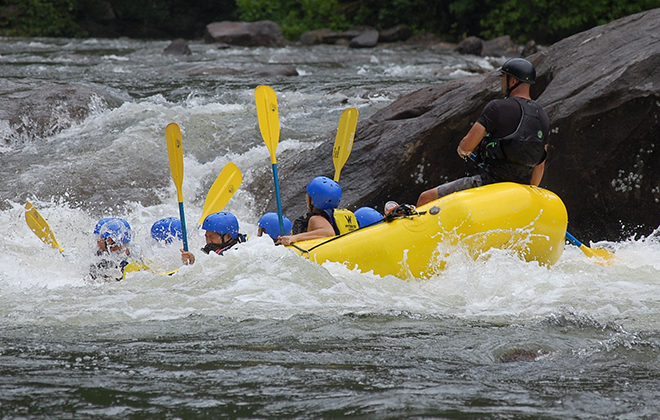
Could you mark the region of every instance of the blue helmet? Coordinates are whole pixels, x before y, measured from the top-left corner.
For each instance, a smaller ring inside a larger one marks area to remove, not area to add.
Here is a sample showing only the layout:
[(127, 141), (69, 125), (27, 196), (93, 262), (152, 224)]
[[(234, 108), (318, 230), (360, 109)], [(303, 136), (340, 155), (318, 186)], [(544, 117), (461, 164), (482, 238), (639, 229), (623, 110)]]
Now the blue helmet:
[(368, 226), (375, 225), (383, 221), (383, 216), (380, 212), (375, 209), (371, 207), (361, 207), (354, 212), (360, 228)]
[[(266, 233), (274, 240), (277, 240), (280, 235), (279, 228), (279, 220), (278, 213), (270, 212), (263, 215), (258, 222), (258, 227), (265, 229)], [(292, 222), (285, 216), (283, 216), (284, 235), (290, 235), (292, 228)]]
[(109, 217), (108, 218), (104, 218), (99, 221), (96, 225), (93, 233), (96, 235), (100, 235), (100, 232), (101, 228), (107, 221), (113, 219)]
[(312, 205), (319, 209), (330, 209), (337, 208), (342, 196), (341, 188), (338, 183), (327, 177), (323, 176), (320, 176), (313, 179), (307, 186), (307, 193), (312, 199)]
[(110, 238), (117, 244), (127, 244), (131, 241), (132, 231), (130, 225), (126, 220), (119, 218), (110, 218), (100, 226), (99, 235), (104, 239)]
[(157, 241), (163, 241), (171, 244), (174, 238), (182, 240), (183, 236), (181, 222), (178, 218), (173, 217), (169, 217), (158, 220), (151, 226), (151, 237)]
[(237, 218), (233, 214), (226, 212), (216, 212), (218, 213), (213, 213), (207, 216), (202, 225), (202, 229), (218, 233), (222, 235), (229, 233), (234, 240), (239, 234), (239, 226)]

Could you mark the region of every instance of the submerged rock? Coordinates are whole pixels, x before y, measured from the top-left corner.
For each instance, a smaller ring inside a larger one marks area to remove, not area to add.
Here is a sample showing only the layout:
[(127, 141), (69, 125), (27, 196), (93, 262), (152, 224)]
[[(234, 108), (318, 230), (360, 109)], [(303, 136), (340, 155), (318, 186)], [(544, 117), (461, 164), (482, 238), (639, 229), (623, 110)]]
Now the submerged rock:
[(188, 42), (180, 38), (173, 41), (163, 50), (163, 54), (170, 55), (192, 55), (191, 51), (188, 45)]
[(0, 140), (6, 145), (22, 144), (40, 138), (51, 136), (84, 120), (92, 111), (101, 108), (112, 108), (120, 106), (122, 101), (100, 87), (91, 85), (83, 85), (71, 83), (67, 84), (48, 82), (40, 82), (33, 80), (26, 84), (5, 79), (0, 79)]

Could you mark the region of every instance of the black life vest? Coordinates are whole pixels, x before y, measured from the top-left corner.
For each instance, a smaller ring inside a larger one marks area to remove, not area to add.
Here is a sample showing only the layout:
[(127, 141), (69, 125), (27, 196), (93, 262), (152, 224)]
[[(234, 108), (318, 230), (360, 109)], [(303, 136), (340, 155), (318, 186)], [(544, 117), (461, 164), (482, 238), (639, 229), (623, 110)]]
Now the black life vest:
[(543, 111), (536, 102), (518, 97), (511, 97), (521, 106), (521, 118), (515, 131), (507, 136), (500, 138), (484, 137), (478, 148), (478, 159), (483, 162), (485, 171), (496, 181), (508, 181), (522, 183), (530, 183), (533, 168), (544, 161), (547, 155), (545, 148), (547, 141), (542, 122), (538, 114)]

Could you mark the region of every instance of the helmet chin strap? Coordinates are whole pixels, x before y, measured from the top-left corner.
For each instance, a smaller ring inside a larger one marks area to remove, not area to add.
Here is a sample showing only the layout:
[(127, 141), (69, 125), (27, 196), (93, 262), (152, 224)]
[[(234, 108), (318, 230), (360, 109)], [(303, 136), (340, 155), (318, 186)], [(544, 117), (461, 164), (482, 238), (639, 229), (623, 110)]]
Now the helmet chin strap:
[(519, 86), (524, 83), (521, 81), (517, 81), (519, 82), (513, 85), (514, 86), (509, 87), (509, 77), (510, 77), (507, 73), (506, 75), (506, 81), (507, 89), (505, 94), (505, 98), (508, 98), (513, 91)]

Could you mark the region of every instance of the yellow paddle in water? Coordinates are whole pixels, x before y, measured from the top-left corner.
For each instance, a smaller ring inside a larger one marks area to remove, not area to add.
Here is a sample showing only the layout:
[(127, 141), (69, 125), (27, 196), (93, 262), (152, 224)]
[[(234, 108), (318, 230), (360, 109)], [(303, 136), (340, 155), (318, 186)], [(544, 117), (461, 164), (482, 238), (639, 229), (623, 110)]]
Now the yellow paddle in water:
[(209, 214), (220, 212), (225, 206), (241, 184), (243, 179), (242, 174), (237, 166), (233, 163), (229, 161), (225, 166), (212, 185), (207, 195), (204, 205), (203, 213), (198, 222), (200, 226)]
[(270, 153), (275, 189), (279, 223), (280, 236), (284, 236), (284, 226), (280, 190), (277, 167), (276, 151), (279, 140), (280, 131), (277, 100), (276, 94), (274, 90), (268, 86), (260, 85), (255, 90), (255, 99), (257, 110), (260, 131), (263, 139)]
[(166, 137), (169, 161), (170, 169), (173, 180), (177, 190), (177, 194), (182, 232), (184, 250), (188, 252), (188, 247), (186, 227), (182, 192), (183, 170), (183, 156), (181, 132), (177, 123), (169, 123), (166, 128)]
[(572, 235), (568, 231), (565, 234), (566, 239), (572, 244), (579, 247), (579, 248), (586, 256), (594, 258), (600, 258), (609, 263), (610, 259), (615, 256), (609, 251), (605, 249), (599, 248), (594, 249), (589, 247), (582, 243)]
[(341, 171), (347, 160), (351, 152), (353, 144), (359, 112), (356, 108), (348, 108), (342, 112), (336, 138), (333, 149), (333, 161), (335, 169), (334, 181), (338, 183)]
[(56, 249), (58, 249), (61, 254), (65, 250), (57, 242), (51, 229), (48, 224), (33, 205), (28, 201), (25, 206), (26, 211), (25, 216), (26, 222), (28, 226), (39, 238), (44, 243), (51, 246)]

